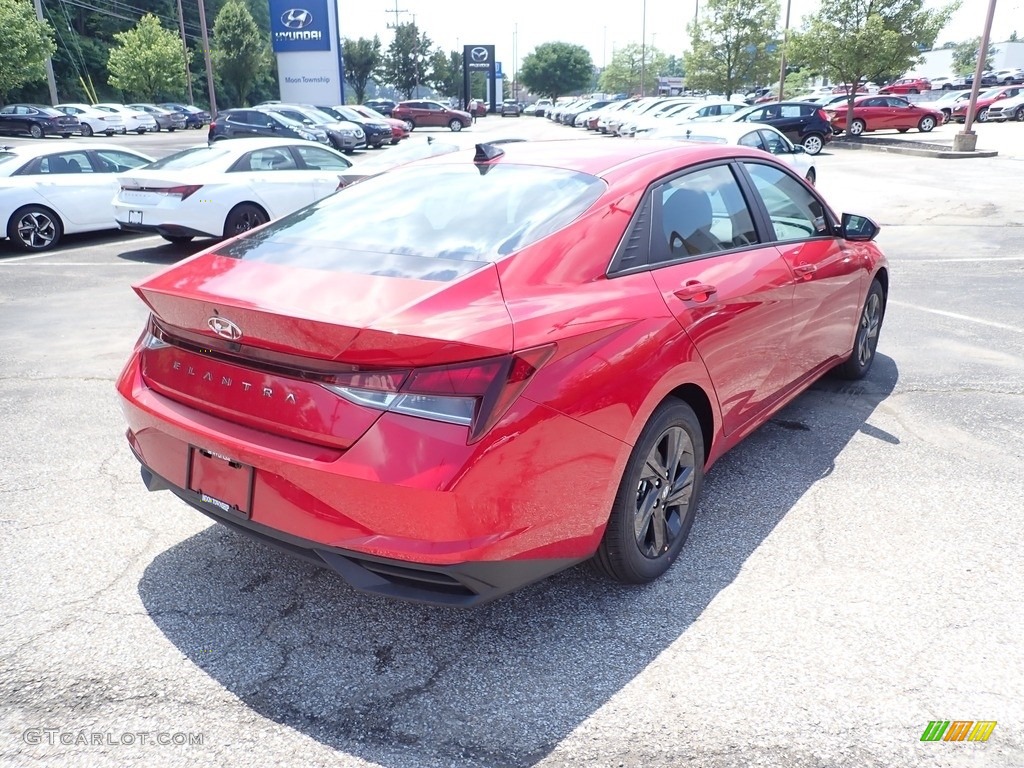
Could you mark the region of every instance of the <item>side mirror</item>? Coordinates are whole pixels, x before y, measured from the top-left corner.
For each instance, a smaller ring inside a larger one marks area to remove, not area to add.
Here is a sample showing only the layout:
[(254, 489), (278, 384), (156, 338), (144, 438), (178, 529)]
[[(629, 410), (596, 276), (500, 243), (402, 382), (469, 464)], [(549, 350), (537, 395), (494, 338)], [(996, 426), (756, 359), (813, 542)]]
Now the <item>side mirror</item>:
[(842, 214), (840, 236), (847, 240), (856, 242), (869, 241), (874, 239), (880, 231), (880, 227), (871, 219), (865, 216), (846, 213)]
[(794, 144), (791, 151), (795, 154), (802, 154), (806, 153), (806, 149), (801, 144)]

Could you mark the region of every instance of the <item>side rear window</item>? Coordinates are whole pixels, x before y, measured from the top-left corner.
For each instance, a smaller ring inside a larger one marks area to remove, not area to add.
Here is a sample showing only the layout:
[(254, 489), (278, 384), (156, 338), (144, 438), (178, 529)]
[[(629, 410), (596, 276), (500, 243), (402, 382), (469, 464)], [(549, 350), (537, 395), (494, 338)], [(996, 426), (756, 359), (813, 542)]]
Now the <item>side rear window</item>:
[(660, 214), (653, 229), (652, 263), (673, 262), (692, 257), (700, 257), (719, 252), (756, 244), (758, 240), (752, 216), (733, 172), (728, 166), (714, 166), (687, 174), (663, 185), (655, 194)]

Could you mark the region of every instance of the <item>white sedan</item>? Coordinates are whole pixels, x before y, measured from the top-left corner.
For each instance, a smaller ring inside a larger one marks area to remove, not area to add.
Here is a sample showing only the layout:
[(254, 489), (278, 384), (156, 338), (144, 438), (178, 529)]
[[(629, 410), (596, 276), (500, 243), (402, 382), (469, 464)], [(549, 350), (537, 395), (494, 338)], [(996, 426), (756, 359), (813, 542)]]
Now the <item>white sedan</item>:
[(90, 137), (99, 132), (108, 136), (126, 133), (126, 124), (123, 116), (115, 112), (108, 112), (85, 104), (75, 103), (56, 104), (55, 109), (78, 118), (81, 125), (81, 136)]
[(242, 138), (184, 149), (137, 171), (119, 176), (120, 188), (113, 201), (118, 226), (123, 230), (159, 234), (170, 242), (183, 243), (198, 237), (230, 237), (295, 211), (327, 196), (346, 183), (341, 176), (353, 164), (340, 153), (317, 143), (298, 140), (266, 138)]
[(769, 152), (790, 165), (813, 186), (816, 182), (816, 170), (812, 156), (806, 153), (802, 146), (795, 145), (778, 130), (768, 125), (744, 123), (714, 123), (693, 122), (669, 126), (638, 135), (637, 139), (670, 139), (709, 143), (739, 145), (763, 150)]
[(152, 162), (152, 157), (128, 149), (93, 143), (75, 143), (72, 148), (65, 144), (57, 146), (48, 142), (44, 145), (24, 145), (0, 150), (0, 222), (4, 233), (16, 246), (28, 251), (42, 251), (56, 246), (64, 234), (117, 228), (109, 201), (118, 187), (117, 174)]
[(143, 111), (131, 109), (123, 105), (114, 103), (99, 103), (93, 106), (98, 110), (112, 114), (119, 114), (123, 119), (128, 132), (134, 131), (140, 135), (146, 132), (155, 132), (159, 130), (156, 120), (153, 116)]

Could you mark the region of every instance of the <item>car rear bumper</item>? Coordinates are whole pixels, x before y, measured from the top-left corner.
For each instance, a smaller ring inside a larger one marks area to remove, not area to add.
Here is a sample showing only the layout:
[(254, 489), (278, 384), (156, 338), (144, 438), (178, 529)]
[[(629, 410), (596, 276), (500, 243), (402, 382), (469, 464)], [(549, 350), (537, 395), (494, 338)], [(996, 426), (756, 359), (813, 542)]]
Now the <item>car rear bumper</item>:
[[(483, 602), (591, 557), (599, 543), (629, 448), (623, 442), (521, 396), (499, 424), (479, 443), (466, 443), (466, 428), (385, 412), (345, 450), (245, 426), (195, 409), (157, 393), (144, 381), (137, 352), (122, 372), (117, 385), (128, 426), (127, 438), (134, 454), (155, 480), (146, 481), (151, 490), (167, 488), (201, 512), (306, 553), (314, 561), (327, 563), (357, 588), (405, 599), (463, 605)], [(196, 451), (211, 453), (251, 470), (248, 486), (248, 509), (204, 502), (190, 473)], [(430, 594), (430, 579), (441, 584), (440, 596)], [(390, 576), (380, 573), (384, 566), (397, 570)]]
[(347, 550), (287, 534), (205, 502), (199, 494), (172, 484), (141, 463), (141, 477), (149, 491), (168, 490), (191, 507), (235, 531), (318, 566), (332, 569), (357, 591), (408, 601), (449, 607), (468, 607), (480, 605), (581, 562), (581, 558), (466, 562), (452, 565), (424, 565)]

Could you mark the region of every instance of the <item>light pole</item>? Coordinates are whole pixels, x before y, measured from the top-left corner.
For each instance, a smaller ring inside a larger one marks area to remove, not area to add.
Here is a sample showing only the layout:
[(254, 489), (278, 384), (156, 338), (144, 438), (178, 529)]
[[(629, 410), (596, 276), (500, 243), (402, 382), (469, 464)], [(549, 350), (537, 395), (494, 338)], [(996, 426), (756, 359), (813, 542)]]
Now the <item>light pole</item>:
[(784, 97), (784, 87), (786, 72), (786, 45), (788, 37), (788, 29), (790, 21), (791, 0), (787, 0), (784, 30), (781, 55), (780, 72), (778, 95), (778, 101), (783, 101)]
[(996, 4), (996, 0), (990, 0), (988, 7), (982, 36), (978, 53), (978, 59), (965, 119), (964, 130), (954, 136), (953, 150), (958, 151), (972, 151), (976, 150), (977, 136), (971, 129), (976, 112), (977, 100), (988, 51), (991, 28), (993, 21)]
[(644, 97), (645, 93), (646, 61), (646, 0), (643, 0), (642, 19), (642, 34), (641, 59), (640, 97)]
[(204, 61), (206, 69), (209, 100), (210, 104), (210, 112), (213, 119), (217, 117), (217, 111), (214, 81), (214, 75), (212, 67), (212, 60), (209, 43), (208, 31), (205, 12), (204, 0), (198, 0), (198, 5), (200, 18), (204, 57)]

